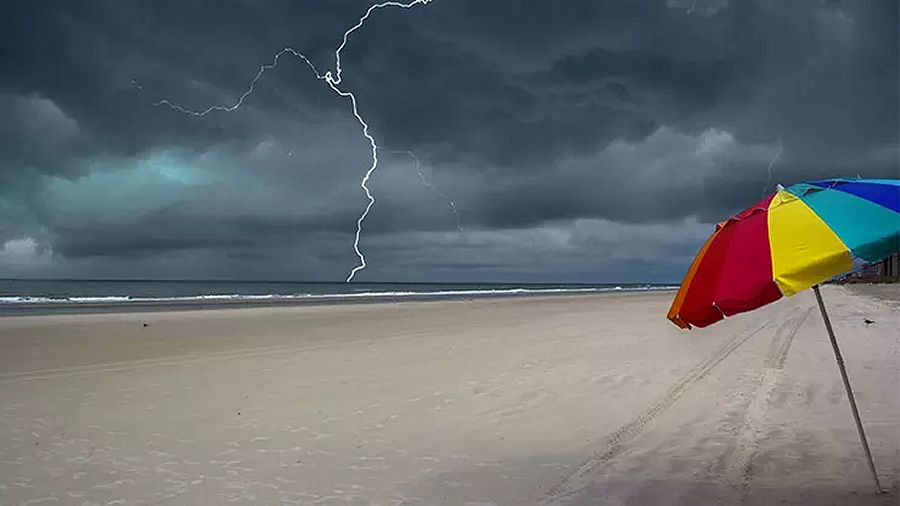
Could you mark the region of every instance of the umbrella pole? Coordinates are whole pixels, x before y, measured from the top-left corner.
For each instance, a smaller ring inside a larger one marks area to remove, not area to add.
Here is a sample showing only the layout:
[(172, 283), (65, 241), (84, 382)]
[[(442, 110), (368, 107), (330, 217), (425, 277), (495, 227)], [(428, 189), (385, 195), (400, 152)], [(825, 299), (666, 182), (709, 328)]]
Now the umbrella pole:
[(852, 412), (863, 448), (865, 452), (868, 464), (870, 470), (875, 484), (876, 494), (886, 493), (881, 487), (877, 474), (872, 456), (865, 434), (858, 410), (840, 350), (820, 292), (820, 287), (816, 284), (813, 288), (822, 317), (831, 342), (834, 353), (849, 400)]

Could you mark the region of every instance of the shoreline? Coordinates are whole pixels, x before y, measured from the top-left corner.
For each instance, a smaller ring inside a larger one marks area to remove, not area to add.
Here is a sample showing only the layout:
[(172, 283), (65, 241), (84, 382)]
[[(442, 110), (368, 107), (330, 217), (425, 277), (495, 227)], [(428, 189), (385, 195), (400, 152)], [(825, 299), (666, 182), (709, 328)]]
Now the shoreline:
[(678, 288), (661, 287), (645, 289), (575, 289), (520, 291), (512, 293), (508, 292), (456, 293), (441, 294), (429, 293), (422, 294), (333, 296), (234, 298), (185, 298), (107, 301), (93, 302), (89, 301), (29, 302), (7, 302), (0, 304), (0, 318), (14, 316), (70, 314), (150, 313), (154, 312), (257, 308), (386, 304), (393, 304), (406, 302), (447, 301), (461, 301), (487, 299), (613, 295), (660, 293), (674, 293)]

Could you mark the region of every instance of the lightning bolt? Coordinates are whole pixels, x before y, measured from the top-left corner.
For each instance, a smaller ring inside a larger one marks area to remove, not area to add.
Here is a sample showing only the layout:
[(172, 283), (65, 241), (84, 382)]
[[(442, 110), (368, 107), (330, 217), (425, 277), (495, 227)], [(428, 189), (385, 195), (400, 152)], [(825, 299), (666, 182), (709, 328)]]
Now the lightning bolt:
[(400, 151), (386, 150), (386, 152), (397, 154), (405, 154), (413, 158), (418, 176), (422, 184), (428, 188), (437, 196), (447, 202), (456, 219), (457, 228), (459, 232), (464, 232), (461, 223), (460, 216), (457, 209), (455, 201), (451, 199), (437, 189), (438, 188), (426, 180), (425, 176), (421, 169), (421, 163), (419, 158), (411, 151)]
[[(325, 82), (337, 95), (350, 100), (353, 114), (362, 128), (362, 133), (370, 143), (372, 162), (361, 181), (360, 185), (368, 200), (366, 207), (357, 220), (356, 230), (353, 247), (360, 263), (352, 269), (345, 281), (350, 283), (356, 274), (367, 266), (365, 258), (359, 247), (363, 224), (375, 202), (367, 183), (378, 166), (378, 146), (375, 139), (369, 132), (369, 126), (358, 111), (357, 99), (353, 93), (339, 88), (342, 81), (341, 53), (348, 42), (350, 34), (362, 27), (371, 14), (376, 10), (388, 7), (408, 9), (416, 5), (427, 5), (431, 0), (414, 0), (408, 3), (388, 1), (371, 5), (355, 25), (344, 32), (341, 43), (334, 52), (335, 58), (334, 73), (330, 70), (321, 75), (313, 63), (303, 54), (291, 48), (287, 47), (276, 53), (271, 64), (262, 65), (246, 90), (232, 106), (215, 105), (201, 111), (191, 111), (166, 100), (156, 101), (155, 106), (165, 105), (176, 111), (195, 116), (202, 117), (214, 111), (231, 112), (239, 108), (252, 93), (256, 84), (266, 71), (274, 69), (283, 55), (289, 54), (302, 60), (308, 65), (317, 79)], [(419, 170), (420, 179), (424, 182), (424, 178)], [(438, 190), (426, 182), (434, 191)], [(456, 211), (454, 203), (451, 207)]]
[(782, 141), (779, 136), (778, 145), (778, 150), (775, 155), (770, 162), (767, 167), (767, 172), (768, 176), (767, 180), (766, 185), (763, 190), (763, 197), (765, 197), (767, 191), (772, 182), (773, 176), (773, 168), (775, 164), (780, 158), (782, 156), (783, 148)]

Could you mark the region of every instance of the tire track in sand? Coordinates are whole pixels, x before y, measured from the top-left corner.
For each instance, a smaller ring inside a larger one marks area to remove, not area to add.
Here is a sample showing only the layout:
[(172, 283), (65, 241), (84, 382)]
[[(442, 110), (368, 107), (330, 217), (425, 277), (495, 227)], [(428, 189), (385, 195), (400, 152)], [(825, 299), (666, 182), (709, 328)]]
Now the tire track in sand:
[(726, 472), (726, 476), (737, 475), (739, 480), (740, 502), (745, 503), (749, 497), (750, 485), (755, 473), (755, 460), (758, 453), (766, 417), (771, 404), (772, 396), (784, 374), (783, 369), (792, 344), (797, 333), (815, 307), (810, 307), (801, 313), (789, 319), (779, 327), (772, 339), (769, 350), (763, 362), (763, 368), (757, 382), (757, 387), (750, 397), (750, 401), (745, 410), (744, 422), (739, 432), (734, 453), (731, 456), (731, 461), (736, 465)]
[(755, 328), (747, 328), (724, 343), (711, 355), (697, 364), (683, 376), (659, 399), (638, 416), (619, 428), (607, 437), (601, 447), (547, 492), (543, 503), (547, 504), (571, 496), (590, 482), (588, 476), (617, 456), (621, 450), (622, 443), (639, 435), (646, 425), (675, 403), (689, 387), (705, 378), (715, 367), (747, 341), (771, 325), (772, 321), (770, 320)]
[[(129, 372), (134, 370), (159, 367), (173, 367), (215, 361), (237, 359), (332, 349), (342, 345), (351, 345), (374, 338), (365, 337), (310, 344), (292, 344), (272, 346), (261, 346), (218, 352), (211, 352), (144, 359), (128, 360), (69, 367), (46, 369), (38, 369), (5, 373), (0, 373), (0, 384), (5, 384), (28, 381), (57, 379), (101, 373)], [(379, 343), (388, 341), (421, 338), (422, 332), (374, 337)]]

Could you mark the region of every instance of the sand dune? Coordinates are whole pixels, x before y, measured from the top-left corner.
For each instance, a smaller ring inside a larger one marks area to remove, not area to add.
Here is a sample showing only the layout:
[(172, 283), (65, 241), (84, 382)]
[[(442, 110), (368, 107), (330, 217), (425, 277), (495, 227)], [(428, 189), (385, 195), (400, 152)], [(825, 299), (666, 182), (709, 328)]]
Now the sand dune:
[(12, 317), (0, 318), (0, 504), (90, 504), (547, 505), (738, 504), (871, 505), (896, 504), (900, 457), (900, 305), (829, 286), (823, 292), (829, 305), (883, 485), (895, 488), (891, 496), (875, 496), (832, 353), (810, 292), (699, 331), (682, 332), (664, 319), (672, 295), (664, 293), (329, 306)]

